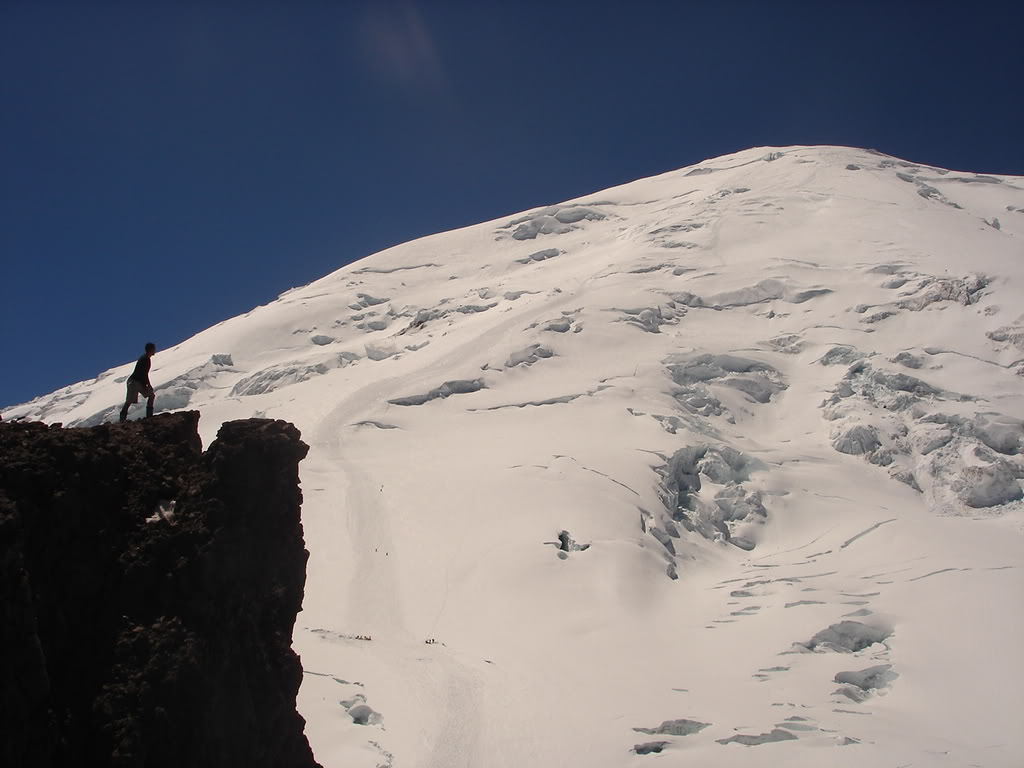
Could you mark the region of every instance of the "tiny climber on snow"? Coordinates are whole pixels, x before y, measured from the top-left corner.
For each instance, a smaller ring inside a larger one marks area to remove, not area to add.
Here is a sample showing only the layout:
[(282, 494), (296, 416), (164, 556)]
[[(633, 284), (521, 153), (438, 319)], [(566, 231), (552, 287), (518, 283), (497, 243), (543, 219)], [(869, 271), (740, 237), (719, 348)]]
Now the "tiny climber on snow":
[(151, 359), (156, 351), (156, 345), (151, 342), (145, 345), (145, 352), (138, 360), (134, 370), (127, 380), (127, 394), (125, 403), (120, 412), (120, 422), (126, 421), (130, 405), (138, 403), (139, 394), (145, 395), (147, 399), (146, 417), (153, 416), (154, 410), (155, 394), (149, 379), (149, 374), (151, 366)]

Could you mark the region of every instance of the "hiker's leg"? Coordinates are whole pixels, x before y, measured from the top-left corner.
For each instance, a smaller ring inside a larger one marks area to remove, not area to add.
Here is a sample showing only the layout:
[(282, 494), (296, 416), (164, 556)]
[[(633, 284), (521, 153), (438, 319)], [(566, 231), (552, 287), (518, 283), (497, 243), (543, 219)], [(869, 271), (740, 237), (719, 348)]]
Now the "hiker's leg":
[(153, 416), (154, 412), (155, 399), (155, 395), (154, 390), (150, 389), (148, 394), (147, 401), (146, 416), (149, 417)]
[(130, 378), (127, 381), (126, 399), (120, 413), (120, 422), (126, 421), (130, 406), (138, 402), (139, 389), (136, 382)]

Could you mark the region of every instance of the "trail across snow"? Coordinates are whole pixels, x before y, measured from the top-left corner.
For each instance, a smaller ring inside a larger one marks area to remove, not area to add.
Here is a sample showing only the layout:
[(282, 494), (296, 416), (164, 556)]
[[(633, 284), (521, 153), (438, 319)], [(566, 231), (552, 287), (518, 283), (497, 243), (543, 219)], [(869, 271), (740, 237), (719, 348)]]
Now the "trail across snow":
[[(419, 723), (412, 748), (424, 768), (478, 765), (476, 746), (483, 723), (480, 694), (481, 675), (429, 635), (417, 635), (409, 629), (395, 566), (404, 556), (391, 532), (392, 512), (388, 507), (385, 483), (375, 481), (360, 465), (360, 458), (346, 439), (356, 428), (359, 419), (375, 407), (419, 382), (428, 384), (462, 358), (483, 352), (524, 320), (517, 316), (457, 347), (418, 375), (379, 381), (360, 389), (321, 418), (312, 438), (313, 451), (303, 470), (324, 486), (319, 492), (328, 503), (307, 502), (303, 513), (308, 540), (331, 542), (315, 550), (310, 563), (311, 574), (319, 572), (321, 556), (325, 560), (323, 572), (336, 574), (342, 556), (326, 554), (346, 548), (349, 556), (348, 601), (339, 600), (338, 588), (311, 575), (309, 582), (327, 588), (322, 603), (311, 609), (316, 600), (314, 586), (307, 590), (306, 611), (299, 618), (317, 616), (317, 628), (328, 622), (341, 637), (347, 627), (351, 646), (365, 651), (364, 655), (382, 654), (389, 667), (391, 694), (400, 713), (399, 701), (410, 699), (417, 704), (408, 715), (410, 721), (423, 720), (422, 711), (433, 711), (437, 716)], [(335, 658), (323, 660), (330, 669), (353, 663), (347, 645)], [(312, 631), (310, 643), (319, 645), (325, 635)], [(443, 596), (433, 626), (441, 617), (446, 601)], [(383, 407), (382, 420), (398, 406)], [(300, 635), (296, 643), (301, 655), (306, 656)], [(400, 717), (391, 707), (389, 719)]]

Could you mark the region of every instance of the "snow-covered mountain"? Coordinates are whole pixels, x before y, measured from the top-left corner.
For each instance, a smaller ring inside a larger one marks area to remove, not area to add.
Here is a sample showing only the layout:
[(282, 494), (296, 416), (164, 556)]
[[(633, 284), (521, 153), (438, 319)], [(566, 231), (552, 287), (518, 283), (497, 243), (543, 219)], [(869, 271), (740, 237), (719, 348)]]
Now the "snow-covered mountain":
[[(225, 420), (261, 415), (293, 421), (312, 448), (301, 468), (309, 564), (305, 603), (294, 636), (306, 672), (299, 704), (316, 757), (326, 766), (466, 767), (690, 765), (713, 766), (1019, 766), (1024, 764), (1024, 619), (1024, 430), (1024, 178), (944, 171), (857, 148), (756, 148), (563, 203), (407, 243), (364, 259), (170, 348), (153, 358), (158, 409), (199, 408), (206, 444)], [(83, 426), (116, 419), (129, 364), (4, 413)]]

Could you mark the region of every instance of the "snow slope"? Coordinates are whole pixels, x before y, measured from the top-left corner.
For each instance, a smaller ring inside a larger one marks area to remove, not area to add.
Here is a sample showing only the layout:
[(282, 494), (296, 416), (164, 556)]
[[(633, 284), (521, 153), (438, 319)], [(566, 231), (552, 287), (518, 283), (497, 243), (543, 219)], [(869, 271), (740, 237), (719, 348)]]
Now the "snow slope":
[[(326, 766), (724, 766), (1018, 766), (1024, 764), (1024, 621), (1024, 501), (1024, 179), (945, 171), (856, 148), (756, 148), (554, 206), (414, 241), (361, 260), (156, 355), (157, 409), (199, 408), (207, 444), (225, 420), (257, 415), (294, 421), (313, 450), (301, 467), (309, 564), (306, 597), (294, 639), (306, 672), (299, 703), (316, 757)], [(4, 413), (77, 425), (116, 419), (129, 364)]]

